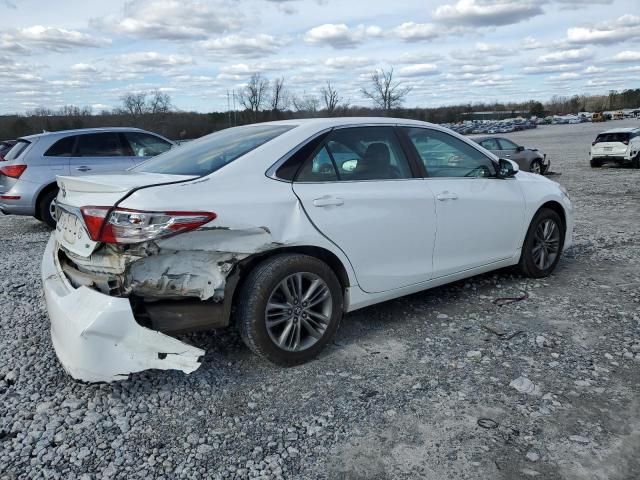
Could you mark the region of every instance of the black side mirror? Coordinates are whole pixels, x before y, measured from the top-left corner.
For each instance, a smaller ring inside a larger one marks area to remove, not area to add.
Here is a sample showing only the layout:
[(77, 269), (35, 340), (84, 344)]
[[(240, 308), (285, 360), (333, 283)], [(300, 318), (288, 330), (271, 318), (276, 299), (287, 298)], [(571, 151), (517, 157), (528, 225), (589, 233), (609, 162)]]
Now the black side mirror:
[(516, 149), (517, 152), (521, 152), (524, 151), (524, 147), (522, 146), (518, 146)]
[(519, 168), (516, 163), (506, 159), (500, 158), (498, 165), (498, 178), (509, 178), (513, 177), (519, 172)]

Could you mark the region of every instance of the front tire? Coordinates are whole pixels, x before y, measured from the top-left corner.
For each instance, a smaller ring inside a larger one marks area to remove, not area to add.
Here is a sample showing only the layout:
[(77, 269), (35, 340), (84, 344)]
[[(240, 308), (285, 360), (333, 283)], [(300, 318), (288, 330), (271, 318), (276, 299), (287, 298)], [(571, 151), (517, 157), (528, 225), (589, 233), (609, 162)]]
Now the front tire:
[(597, 160), (592, 160), (594, 159), (590, 160), (590, 166), (593, 168), (598, 168), (602, 167), (602, 162), (601, 162)]
[(522, 274), (534, 278), (541, 278), (550, 275), (556, 267), (561, 255), (565, 238), (565, 230), (561, 217), (553, 210), (543, 207), (534, 217), (529, 228), (523, 245), (520, 262), (518, 266)]
[(541, 160), (536, 159), (531, 162), (529, 169), (531, 173), (542, 175), (543, 171), (543, 168)]
[(315, 257), (299, 254), (281, 254), (266, 259), (252, 270), (240, 289), (236, 311), (236, 319), (243, 341), (253, 352), (275, 364), (283, 366), (298, 365), (314, 359), (332, 338), (338, 329), (343, 313), (343, 297), (341, 284), (330, 267)]
[(635, 169), (640, 169), (640, 154), (638, 154), (631, 162), (631, 167)]
[(55, 228), (56, 224), (55, 213), (55, 200), (58, 193), (58, 189), (56, 188), (45, 193), (40, 200), (38, 207), (39, 219), (48, 225), (52, 228)]

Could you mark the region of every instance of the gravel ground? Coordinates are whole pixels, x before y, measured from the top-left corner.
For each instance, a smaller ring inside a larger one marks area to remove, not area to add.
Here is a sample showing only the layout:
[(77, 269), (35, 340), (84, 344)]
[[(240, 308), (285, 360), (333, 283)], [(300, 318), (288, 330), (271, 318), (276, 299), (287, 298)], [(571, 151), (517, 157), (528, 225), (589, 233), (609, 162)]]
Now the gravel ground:
[[(558, 180), (568, 188), (576, 209), (575, 247), (566, 253), (553, 277), (536, 282), (505, 272), (485, 275), (347, 314), (334, 344), (316, 361), (297, 368), (280, 370), (252, 356), (232, 331), (195, 334), (189, 340), (208, 351), (203, 366), (191, 376), (176, 372), (146, 372), (116, 384), (83, 384), (69, 379), (57, 362), (51, 346), (39, 275), (40, 257), (50, 231), (33, 219), (0, 217), (0, 471), (0, 478), (169, 478), (430, 479), (456, 478), (637, 479), (640, 471), (640, 245), (640, 171), (620, 168), (590, 169), (587, 152), (596, 133), (608, 127), (638, 124), (636, 120), (597, 124), (551, 126), (509, 135), (519, 143), (540, 148), (550, 154)], [(529, 299), (500, 307), (492, 299), (518, 294), (526, 289)]]

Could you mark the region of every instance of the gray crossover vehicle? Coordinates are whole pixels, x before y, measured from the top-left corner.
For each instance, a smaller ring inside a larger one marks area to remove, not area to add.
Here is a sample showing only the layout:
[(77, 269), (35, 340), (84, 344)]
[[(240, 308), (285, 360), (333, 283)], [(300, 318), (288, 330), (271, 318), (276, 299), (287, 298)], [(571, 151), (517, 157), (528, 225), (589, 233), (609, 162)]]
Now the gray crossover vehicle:
[(535, 149), (522, 147), (505, 137), (485, 136), (472, 138), (472, 140), (479, 144), (486, 149), (489, 150), (500, 158), (508, 159), (516, 162), (521, 170), (539, 174), (543, 174), (549, 171), (550, 163), (545, 154)]
[(33, 216), (51, 225), (55, 225), (55, 201), (58, 191), (56, 180), (57, 175), (73, 176), (94, 173), (117, 172), (126, 170), (145, 160), (168, 150), (174, 146), (173, 142), (159, 135), (135, 128), (99, 128), (50, 132), (18, 138), (16, 145), (5, 155), (5, 161), (0, 162), (0, 211), (5, 214)]

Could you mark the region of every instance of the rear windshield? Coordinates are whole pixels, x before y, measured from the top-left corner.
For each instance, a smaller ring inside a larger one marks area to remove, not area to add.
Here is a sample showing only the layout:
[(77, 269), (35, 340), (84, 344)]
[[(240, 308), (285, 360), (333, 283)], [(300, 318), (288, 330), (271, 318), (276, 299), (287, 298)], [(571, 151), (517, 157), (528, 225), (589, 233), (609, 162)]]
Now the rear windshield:
[(605, 142), (620, 142), (629, 141), (630, 137), (630, 133), (626, 132), (619, 132), (617, 133), (607, 133), (599, 134), (596, 139), (596, 143)]
[(193, 141), (153, 158), (133, 169), (137, 171), (168, 174), (202, 176), (207, 175), (221, 168), (258, 147), (270, 141), (294, 127), (290, 125), (251, 125), (253, 126), (236, 127), (223, 130)]
[(4, 160), (9, 161), (14, 160), (18, 158), (30, 144), (30, 142), (22, 139), (17, 141), (17, 142), (6, 155)]

